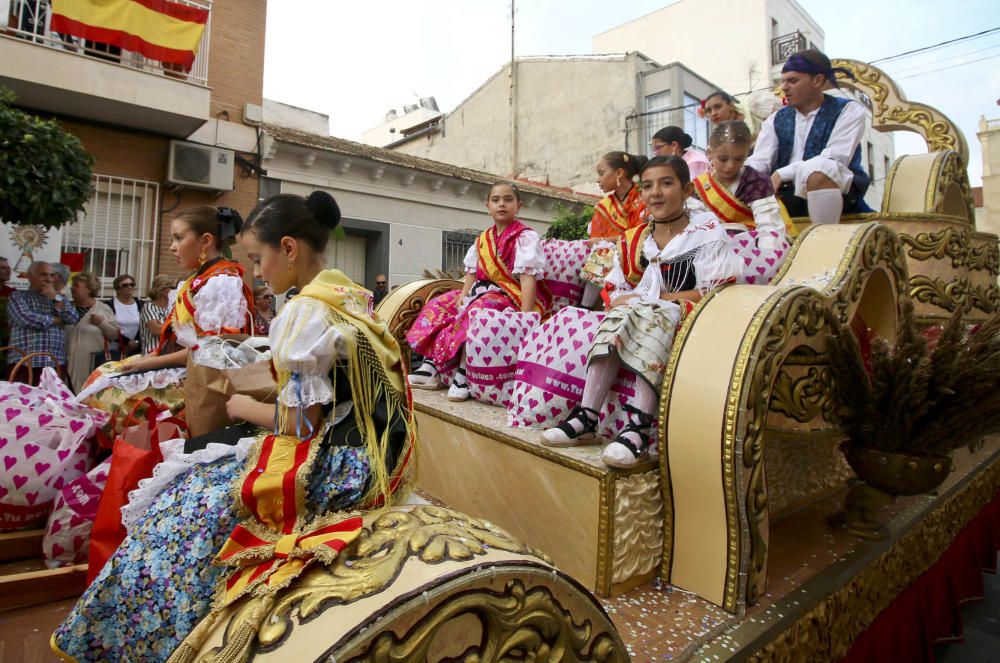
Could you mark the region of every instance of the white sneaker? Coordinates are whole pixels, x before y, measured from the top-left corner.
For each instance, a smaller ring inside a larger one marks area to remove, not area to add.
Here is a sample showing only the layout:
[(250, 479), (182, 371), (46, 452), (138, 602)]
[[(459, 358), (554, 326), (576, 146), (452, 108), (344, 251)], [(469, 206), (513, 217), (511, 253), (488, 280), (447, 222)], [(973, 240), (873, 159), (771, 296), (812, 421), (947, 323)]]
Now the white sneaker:
[(455, 402), (460, 402), (468, 400), (470, 397), (470, 392), (468, 386), (460, 386), (453, 381), (448, 391), (447, 400)]

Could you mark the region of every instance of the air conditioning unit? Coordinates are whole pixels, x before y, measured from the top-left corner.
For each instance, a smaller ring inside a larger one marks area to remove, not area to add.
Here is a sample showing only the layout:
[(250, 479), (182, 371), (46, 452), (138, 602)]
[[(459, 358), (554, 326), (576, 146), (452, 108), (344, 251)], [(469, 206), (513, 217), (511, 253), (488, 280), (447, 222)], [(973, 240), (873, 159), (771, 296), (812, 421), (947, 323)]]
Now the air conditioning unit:
[(172, 140), (170, 144), (167, 177), (168, 183), (182, 186), (186, 188), (215, 191), (230, 191), (234, 189), (234, 152), (231, 150)]

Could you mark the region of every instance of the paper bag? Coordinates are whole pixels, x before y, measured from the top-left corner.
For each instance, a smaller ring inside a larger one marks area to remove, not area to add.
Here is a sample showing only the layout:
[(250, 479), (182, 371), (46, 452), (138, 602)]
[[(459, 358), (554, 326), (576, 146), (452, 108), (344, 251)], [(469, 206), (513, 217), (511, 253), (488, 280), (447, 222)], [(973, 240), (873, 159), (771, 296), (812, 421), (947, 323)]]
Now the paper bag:
[(278, 386), (273, 375), (270, 361), (260, 361), (238, 368), (225, 369), (223, 372), (229, 383), (229, 395), (240, 394), (249, 396), (261, 402), (274, 404), (277, 400)]

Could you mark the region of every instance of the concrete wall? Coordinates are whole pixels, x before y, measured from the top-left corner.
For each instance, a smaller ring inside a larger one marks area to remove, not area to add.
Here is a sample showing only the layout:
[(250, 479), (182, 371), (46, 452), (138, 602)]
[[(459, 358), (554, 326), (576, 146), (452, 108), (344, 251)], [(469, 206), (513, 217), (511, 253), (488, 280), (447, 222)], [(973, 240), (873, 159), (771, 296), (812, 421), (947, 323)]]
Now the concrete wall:
[[(518, 176), (558, 186), (576, 187), (592, 183), (596, 177), (596, 161), (607, 151), (625, 148), (625, 118), (636, 109), (636, 76), (639, 70), (653, 67), (635, 54), (603, 58), (545, 58), (520, 60), (517, 64), (517, 124)], [(444, 118), (441, 132), (397, 146), (394, 150), (483, 171), (507, 174), (511, 172), (510, 117), (508, 68), (505, 67)]]
[(361, 142), (378, 147), (383, 147), (393, 143), (403, 138), (403, 132), (417, 125), (441, 116), (442, 112), (421, 106), (410, 112), (405, 113), (363, 132)]
[(983, 202), (982, 215), (977, 209), (977, 228), (982, 231), (1000, 234), (1000, 119), (988, 120), (981, 116), (977, 135), (981, 143), (983, 166), (982, 188), (983, 192)]
[[(799, 31), (822, 50), (824, 42), (823, 29), (793, 0), (721, 0), (708, 4), (699, 0), (680, 0), (661, 9), (597, 35), (592, 38), (592, 50), (595, 54), (633, 51), (637, 50), (662, 63), (680, 62), (732, 94), (738, 94), (767, 85), (773, 80), (771, 57), (772, 19), (777, 20), (777, 36)], [(690, 38), (691, 35), (703, 35), (704, 39)]]

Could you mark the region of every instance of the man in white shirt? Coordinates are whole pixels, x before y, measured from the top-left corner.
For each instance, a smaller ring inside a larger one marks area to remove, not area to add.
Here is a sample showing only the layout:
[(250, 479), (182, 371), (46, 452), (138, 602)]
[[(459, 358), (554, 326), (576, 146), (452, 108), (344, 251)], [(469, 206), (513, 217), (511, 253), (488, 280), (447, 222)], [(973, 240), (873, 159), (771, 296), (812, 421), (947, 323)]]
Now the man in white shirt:
[(792, 216), (809, 216), (813, 223), (838, 223), (842, 214), (871, 211), (862, 198), (871, 180), (861, 165), (860, 141), (864, 130), (866, 115), (862, 105), (849, 99), (827, 95), (823, 91), (827, 84), (837, 85), (835, 71), (826, 55), (812, 48), (792, 55), (782, 68), (781, 87), (788, 104), (764, 122), (753, 153), (746, 164), (770, 176), (776, 192)]

